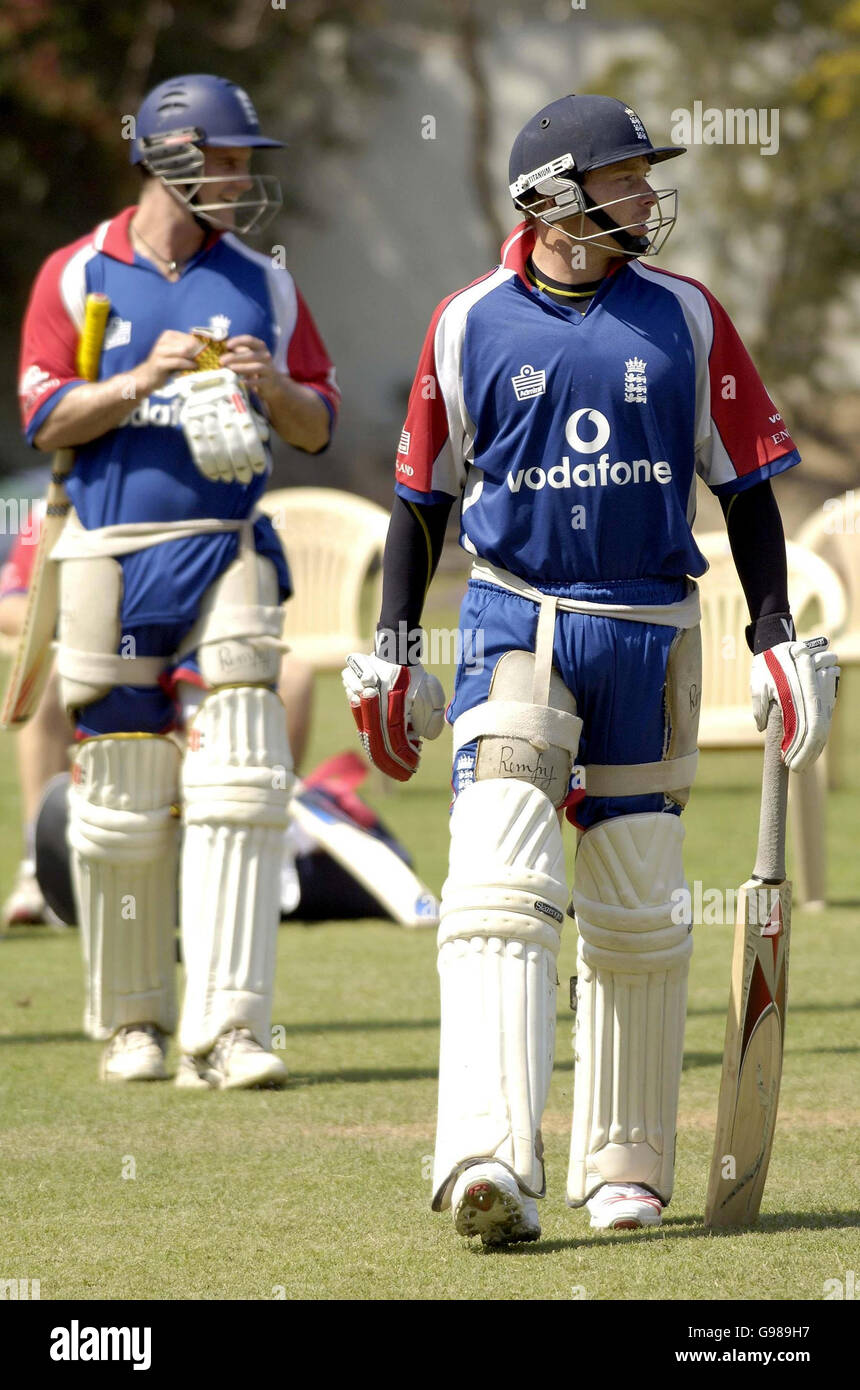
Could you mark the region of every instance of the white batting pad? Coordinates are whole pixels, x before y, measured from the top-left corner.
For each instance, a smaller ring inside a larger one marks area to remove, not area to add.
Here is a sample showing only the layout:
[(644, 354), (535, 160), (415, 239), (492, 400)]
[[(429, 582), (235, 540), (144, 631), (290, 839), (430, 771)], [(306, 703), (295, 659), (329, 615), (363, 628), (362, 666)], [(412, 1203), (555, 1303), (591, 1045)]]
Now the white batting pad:
[(178, 810), (179, 750), (169, 738), (135, 735), (90, 738), (76, 747), (70, 786), (68, 834), (72, 872), (85, 965), (86, 993), (84, 1028), (88, 1036), (105, 1040), (123, 1025), (148, 1022), (170, 1033), (176, 1025), (174, 932), (176, 924), (176, 877), (179, 831)]
[(603, 1183), (636, 1183), (650, 1188), (666, 1203), (672, 1195), (675, 1133), (683, 1049), (687, 981), (692, 944), (687, 921), (673, 922), (673, 892), (684, 885), (682, 854), (684, 831), (677, 815), (654, 813), (613, 818), (589, 829), (581, 838), (576, 859), (574, 899), (579, 938), (573, 1126), (567, 1196), (569, 1205), (581, 1205)]
[(181, 1050), (199, 1056), (209, 1051), (220, 1034), (234, 1028), (248, 1028), (263, 1048), (271, 1047), (271, 1011), (284, 832), (288, 822), (288, 804), (294, 780), (283, 705), (275, 693), (261, 686), (218, 689), (205, 698), (191, 725), (182, 773), (185, 825), (181, 880), (181, 929), (187, 980), (180, 1030)]
[(562, 839), (556, 813), (547, 795), (525, 781), (496, 779), (472, 783), (460, 793), (452, 813), (449, 876), (443, 889), (439, 942), (441, 1025), (438, 1125), (434, 1169), (434, 1209), (449, 1207), (453, 1184), (463, 1167), (479, 1158), (504, 1162), (531, 1196), (543, 1195), (544, 1183), (540, 1126), (552, 1072), (555, 1030), (556, 961), (567, 896)]

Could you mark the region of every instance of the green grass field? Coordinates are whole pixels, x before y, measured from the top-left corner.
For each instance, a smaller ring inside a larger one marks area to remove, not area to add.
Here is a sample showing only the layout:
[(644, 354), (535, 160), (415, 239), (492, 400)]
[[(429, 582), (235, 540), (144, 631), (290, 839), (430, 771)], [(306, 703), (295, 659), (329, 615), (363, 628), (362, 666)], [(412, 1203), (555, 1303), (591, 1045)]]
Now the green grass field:
[[(675, 1195), (659, 1232), (597, 1234), (563, 1200), (573, 1070), (567, 981), (575, 966), (575, 929), (568, 922), (561, 956), (556, 1070), (545, 1121), (549, 1182), (540, 1243), (489, 1254), (455, 1236), (450, 1219), (429, 1211), (438, 1029), (434, 933), (411, 933), (380, 922), (281, 927), (274, 1021), (284, 1025), (291, 1084), (283, 1093), (187, 1093), (168, 1085), (108, 1088), (96, 1081), (99, 1049), (81, 1034), (82, 985), (77, 932), (19, 928), (0, 943), (0, 1189), (4, 1219), (0, 1278), (39, 1278), (42, 1299), (668, 1299), (821, 1300), (826, 1281), (860, 1268), (857, 1069), (860, 996), (860, 852), (860, 792), (835, 791), (828, 802), (831, 907), (823, 914), (794, 913), (787, 1041), (780, 1118), (760, 1222), (755, 1232), (713, 1236), (702, 1225), (730, 969), (731, 926), (696, 927), (681, 1102)], [(759, 765), (755, 755), (706, 755), (687, 815), (687, 877), (711, 887), (735, 887), (750, 871), (755, 841)], [(371, 787), (370, 797), (414, 852), (421, 874), (437, 892), (446, 873), (448, 745), (428, 745), (420, 775), (406, 788)], [(0, 736), (0, 891), (7, 892), (19, 851), (12, 735)], [(336, 676), (319, 684), (313, 745), (308, 764), (355, 741)], [(858, 786), (858, 698), (848, 690), (845, 786)]]

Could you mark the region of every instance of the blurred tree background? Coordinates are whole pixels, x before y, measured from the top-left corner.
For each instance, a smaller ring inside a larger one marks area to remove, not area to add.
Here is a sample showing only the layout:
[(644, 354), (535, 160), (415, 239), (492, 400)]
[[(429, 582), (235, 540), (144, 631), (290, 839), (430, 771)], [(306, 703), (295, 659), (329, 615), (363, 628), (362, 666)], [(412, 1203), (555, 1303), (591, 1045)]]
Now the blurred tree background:
[[(811, 432), (828, 455), (832, 478), (846, 486), (857, 476), (856, 348), (849, 348), (858, 308), (860, 127), (853, 110), (860, 64), (860, 0), (684, 0), (463, 0), (176, 0), (133, 0), (121, 6), (105, 0), (5, 0), (0, 25), (0, 260), (2, 361), (0, 472), (38, 461), (19, 441), (14, 391), (20, 319), (40, 261), (136, 197), (122, 124), (149, 88), (170, 75), (191, 70), (224, 73), (250, 90), (265, 128), (289, 142), (284, 158), (260, 166), (282, 175), (285, 209), (271, 239), (287, 242), (288, 259), (336, 356), (345, 395), (343, 440), (331, 448), (328, 481), (384, 497), (403, 398), (435, 300), (495, 262), (500, 241), (514, 221), (506, 195), (506, 152), (519, 119), (565, 90), (612, 91), (637, 105), (660, 143), (668, 137), (672, 111), (702, 106), (779, 111), (779, 153), (731, 145), (692, 147), (679, 227), (662, 264), (688, 273), (685, 253), (738, 320), (755, 360), (791, 423)], [(342, 228), (343, 246), (357, 245), (364, 225), (365, 240), (393, 228), (388, 273), (380, 251), (377, 269), (390, 299), (368, 328), (352, 292), (364, 271), (357, 253), (352, 282), (314, 270), (310, 255), (319, 239)], [(416, 132), (411, 185), (404, 169), (386, 166), (386, 147), (423, 118), (417, 84), (429, 75), (450, 96), (439, 103), (439, 126), (456, 131), (458, 184), (439, 180)], [(390, 354), (392, 385), (348, 425), (370, 339), (376, 352)], [(308, 464), (284, 448), (275, 481), (309, 481)], [(405, 204), (419, 201), (419, 232), (400, 233)], [(371, 197), (361, 171), (373, 157), (382, 172)], [(386, 321), (409, 315), (400, 339), (387, 343)], [(451, 240), (448, 279), (432, 259)], [(469, 252), (457, 247), (459, 226), (469, 223)]]

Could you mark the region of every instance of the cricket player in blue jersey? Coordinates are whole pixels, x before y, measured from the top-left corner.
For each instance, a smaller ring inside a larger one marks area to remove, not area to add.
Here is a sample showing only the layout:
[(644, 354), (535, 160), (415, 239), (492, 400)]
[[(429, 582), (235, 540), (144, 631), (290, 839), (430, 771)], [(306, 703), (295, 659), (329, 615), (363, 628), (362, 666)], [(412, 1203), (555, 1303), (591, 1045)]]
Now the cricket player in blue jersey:
[[(244, 90), (218, 76), (194, 74), (165, 81), (146, 96), (137, 118), (130, 158), (143, 174), (140, 201), (49, 258), (37, 277), (23, 329), (20, 394), (26, 438), (40, 450), (75, 449), (75, 464), (66, 484), (74, 509), (51, 559), (60, 565), (58, 670), (63, 703), (77, 723), (69, 813), (69, 840), (87, 983), (86, 1031), (106, 1042), (101, 1076), (118, 1082), (165, 1078), (165, 1044), (176, 1023), (174, 952), (176, 861), (181, 849), (180, 922), (187, 979), (180, 1027), (181, 1085), (239, 1087), (283, 1083), (286, 1068), (271, 1051), (271, 1007), (283, 837), (293, 773), (283, 707), (275, 691), (281, 656), (282, 603), (291, 591), (287, 565), (271, 521), (256, 508), (270, 471), (269, 432), (313, 454), (328, 444), (339, 401), (333, 366), (291, 274), (274, 257), (249, 250), (236, 234), (261, 228), (281, 204), (276, 180), (249, 174), (252, 150), (280, 144), (262, 135), (254, 107)], [(75, 365), (87, 296), (95, 292), (111, 303), (96, 381), (86, 382)]]
[(462, 651), (477, 650), (467, 633), (480, 631), (485, 661), (461, 660), (446, 717), (453, 726), (454, 766), (450, 861), (439, 928), (441, 1042), (433, 1209), (452, 1209), (456, 1231), (491, 1246), (540, 1236), (536, 1199), (546, 1191), (540, 1128), (553, 1062), (557, 952), (568, 899), (560, 824), (563, 810), (579, 831), (573, 899), (579, 936), (575, 1094), (567, 1201), (588, 1208), (595, 1228), (655, 1226), (670, 1199), (691, 940), (689, 924), (672, 920), (673, 892), (683, 885), (681, 814), (694, 779), (701, 686), (698, 577), (707, 569), (691, 531), (697, 473), (720, 498), (749, 608), (754, 715), (763, 729), (772, 698), (783, 706), (785, 763), (800, 770), (816, 758), (826, 740), (838, 672), (835, 655), (796, 642), (788, 598), (783, 530), (769, 480), (799, 462), (793, 443), (725, 311), (701, 284), (649, 266), (675, 223), (677, 192), (648, 183), (654, 167), (685, 152), (653, 145), (639, 116), (622, 102), (605, 96), (564, 96), (537, 113), (513, 143), (509, 191), (524, 220), (506, 240), (498, 268), (443, 301), (434, 314), (419, 363), (396, 461), (396, 495), (385, 556), (383, 602), (374, 656), (350, 655), (343, 679), (363, 742), (378, 766), (403, 781), (417, 768), (421, 739), (441, 732), (444, 700), (438, 681), (422, 669), (414, 638), (452, 503), (460, 500), (460, 543), (474, 560), (461, 612)]

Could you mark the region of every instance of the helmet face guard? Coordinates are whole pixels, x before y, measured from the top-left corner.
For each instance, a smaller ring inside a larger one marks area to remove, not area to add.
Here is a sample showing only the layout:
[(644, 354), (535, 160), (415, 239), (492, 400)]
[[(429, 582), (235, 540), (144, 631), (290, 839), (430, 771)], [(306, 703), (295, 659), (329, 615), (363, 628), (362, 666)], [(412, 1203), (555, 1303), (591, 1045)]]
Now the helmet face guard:
[[(509, 188), (517, 210), (550, 226), (579, 215), (578, 232), (559, 226), (557, 230), (579, 244), (592, 244), (599, 248), (634, 257), (658, 255), (677, 221), (678, 189), (651, 189), (657, 202), (644, 222), (617, 223), (607, 210), (632, 200), (630, 194), (601, 204), (594, 203), (575, 176), (573, 158), (568, 153), (518, 178)], [(585, 233), (585, 222), (589, 217), (601, 230)], [(524, 203), (523, 194), (533, 192), (538, 197)]]
[[(196, 217), (219, 230), (245, 234), (263, 229), (276, 215), (282, 204), (282, 194), (279, 182), (275, 177), (258, 175), (203, 175), (205, 133), (200, 128), (187, 127), (140, 139), (141, 153), (139, 162), (165, 185), (174, 197)], [(233, 183), (246, 185), (250, 180), (252, 189), (244, 189), (236, 199), (211, 202), (201, 201), (200, 194), (207, 184), (223, 185)]]

